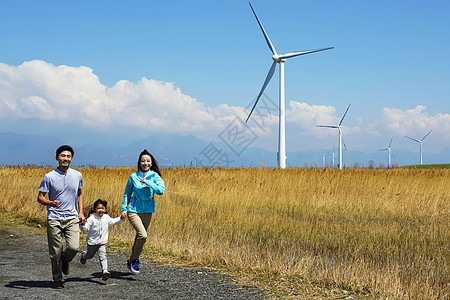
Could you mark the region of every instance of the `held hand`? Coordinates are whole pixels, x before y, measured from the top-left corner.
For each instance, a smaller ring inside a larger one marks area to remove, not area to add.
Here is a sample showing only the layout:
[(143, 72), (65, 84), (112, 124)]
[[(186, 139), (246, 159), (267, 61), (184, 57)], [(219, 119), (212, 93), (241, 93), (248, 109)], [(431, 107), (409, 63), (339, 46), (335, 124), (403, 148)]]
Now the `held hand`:
[(124, 211), (120, 216), (121, 219), (126, 219), (127, 215), (126, 211), (125, 213)]
[(58, 200), (55, 200), (51, 201), (51, 202), (49, 206), (56, 207), (58, 207), (60, 203), (60, 201)]
[(83, 225), (86, 223), (86, 219), (83, 213), (81, 213), (83, 212), (79, 213), (79, 222), (82, 226)]

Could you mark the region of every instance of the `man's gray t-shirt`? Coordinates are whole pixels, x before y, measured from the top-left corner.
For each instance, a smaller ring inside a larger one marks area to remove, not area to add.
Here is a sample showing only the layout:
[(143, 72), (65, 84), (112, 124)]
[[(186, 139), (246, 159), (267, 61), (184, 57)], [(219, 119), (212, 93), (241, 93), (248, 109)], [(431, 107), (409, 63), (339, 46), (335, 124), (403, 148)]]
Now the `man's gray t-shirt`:
[(82, 176), (81, 173), (73, 169), (69, 168), (66, 173), (61, 172), (58, 168), (44, 175), (38, 191), (48, 193), (50, 201), (59, 200), (61, 204), (57, 207), (47, 206), (47, 219), (60, 220), (64, 220), (78, 218), (78, 190), (83, 188)]

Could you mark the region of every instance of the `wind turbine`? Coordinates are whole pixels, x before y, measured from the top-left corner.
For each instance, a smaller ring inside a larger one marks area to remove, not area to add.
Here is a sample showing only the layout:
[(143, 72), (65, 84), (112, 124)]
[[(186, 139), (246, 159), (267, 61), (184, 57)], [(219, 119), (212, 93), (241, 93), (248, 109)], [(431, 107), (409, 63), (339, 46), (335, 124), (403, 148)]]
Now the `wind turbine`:
[(414, 141), (420, 143), (420, 165), (422, 165), (423, 160), (422, 147), (422, 143), (425, 138), (433, 131), (431, 130), (420, 140), (419, 140), (406, 136), (405, 137)]
[(388, 147), (384, 149), (380, 149), (379, 151), (388, 151), (388, 168), (392, 167), (391, 166), (391, 147), (390, 149), (392, 142), (393, 138), (392, 136)]
[(267, 75), (264, 83), (256, 99), (255, 103), (248, 116), (245, 122), (248, 121), (260, 98), (273, 75), (277, 64), (280, 64), (279, 95), (279, 120), (278, 151), (277, 160), (279, 168), (284, 169), (286, 166), (285, 132), (285, 89), (284, 68), (284, 64), (288, 58), (290, 58), (315, 52), (322, 51), (334, 48), (334, 47), (288, 53), (281, 55), (277, 53), (264, 28), (250, 2), (249, 4), (261, 29), (267, 44), (273, 54), (272, 59), (274, 61)]
[(326, 155), (326, 156), (331, 155), (332, 155), (332, 168), (334, 168), (335, 156), (334, 149), (335, 151), (335, 147), (334, 145), (332, 152)]
[(349, 109), (351, 104), (350, 103), (346, 110), (338, 125), (317, 125), (317, 127), (318, 127), (337, 128), (339, 132), (339, 169), (342, 169), (342, 130), (341, 125)]

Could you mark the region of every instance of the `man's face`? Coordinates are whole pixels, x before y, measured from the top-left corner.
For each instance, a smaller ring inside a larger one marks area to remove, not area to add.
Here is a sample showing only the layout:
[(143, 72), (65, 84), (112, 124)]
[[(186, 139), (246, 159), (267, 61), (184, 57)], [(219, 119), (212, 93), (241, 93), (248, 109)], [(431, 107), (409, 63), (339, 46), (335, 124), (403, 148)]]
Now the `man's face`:
[(72, 160), (72, 155), (70, 151), (62, 151), (56, 158), (57, 162), (58, 160), (59, 166), (60, 167), (67, 168), (69, 167)]

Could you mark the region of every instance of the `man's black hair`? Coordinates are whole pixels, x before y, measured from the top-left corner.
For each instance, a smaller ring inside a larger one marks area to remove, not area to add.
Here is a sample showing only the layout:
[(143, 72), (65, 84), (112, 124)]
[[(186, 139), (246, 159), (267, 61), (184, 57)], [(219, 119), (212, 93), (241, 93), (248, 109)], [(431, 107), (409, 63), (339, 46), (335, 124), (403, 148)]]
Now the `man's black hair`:
[(73, 158), (74, 154), (74, 151), (72, 147), (68, 145), (63, 145), (59, 147), (56, 151), (56, 157), (58, 157), (63, 151), (67, 151), (71, 152)]

